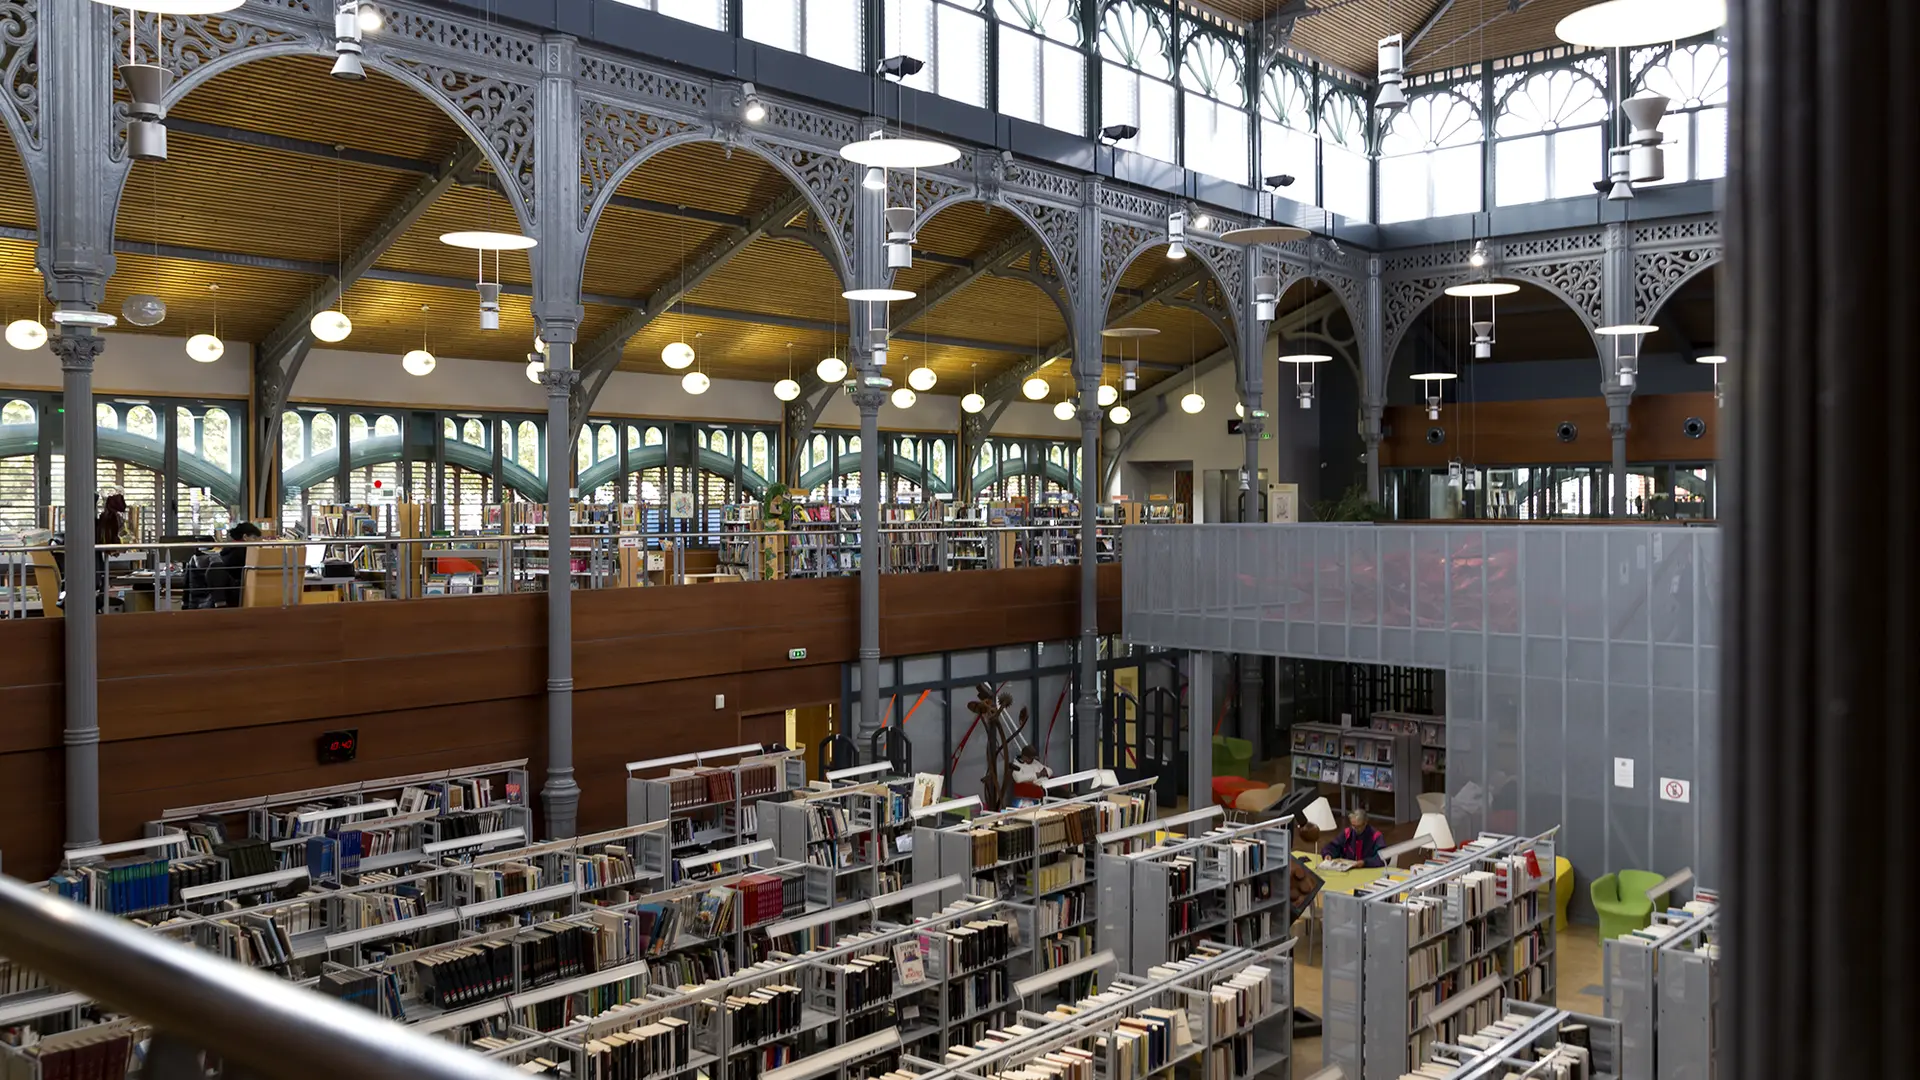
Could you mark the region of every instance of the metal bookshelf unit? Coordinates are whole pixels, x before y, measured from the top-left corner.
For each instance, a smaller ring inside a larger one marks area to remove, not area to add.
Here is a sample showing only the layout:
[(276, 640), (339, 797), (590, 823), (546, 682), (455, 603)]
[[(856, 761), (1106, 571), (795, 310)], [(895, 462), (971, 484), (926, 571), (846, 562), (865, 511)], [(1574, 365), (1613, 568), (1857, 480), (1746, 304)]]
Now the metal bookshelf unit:
[(1293, 777), (1339, 789), (1339, 801), (1344, 809), (1364, 809), (1374, 816), (1395, 823), (1418, 820), (1419, 810), (1421, 748), (1417, 735), (1327, 724), (1303, 723), (1292, 726)]
[(1643, 1076), (1655, 1080), (1710, 1080), (1717, 1076), (1720, 915), (1718, 895), (1700, 888), (1686, 907), (1655, 913), (1653, 925), (1622, 937), (1603, 941), (1606, 1013), (1622, 1025), (1622, 1075)]

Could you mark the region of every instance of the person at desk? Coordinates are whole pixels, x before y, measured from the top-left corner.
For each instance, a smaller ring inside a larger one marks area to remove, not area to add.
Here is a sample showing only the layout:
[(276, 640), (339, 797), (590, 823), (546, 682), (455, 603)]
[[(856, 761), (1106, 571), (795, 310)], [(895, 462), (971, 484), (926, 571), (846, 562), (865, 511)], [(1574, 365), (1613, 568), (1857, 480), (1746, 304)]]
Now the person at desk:
[[(207, 586), (214, 606), (240, 607), (242, 599), (242, 587), (244, 583), (247, 549), (239, 546), (230, 546), (221, 549), (206, 572)], [(257, 541), (263, 538), (263, 532), (251, 522), (242, 521), (228, 529), (229, 540), (238, 542)]]
[(1380, 831), (1369, 824), (1367, 811), (1356, 807), (1348, 813), (1348, 827), (1339, 831), (1321, 850), (1325, 858), (1347, 860), (1361, 866), (1379, 868), (1385, 865), (1380, 853), (1384, 846), (1384, 837)]

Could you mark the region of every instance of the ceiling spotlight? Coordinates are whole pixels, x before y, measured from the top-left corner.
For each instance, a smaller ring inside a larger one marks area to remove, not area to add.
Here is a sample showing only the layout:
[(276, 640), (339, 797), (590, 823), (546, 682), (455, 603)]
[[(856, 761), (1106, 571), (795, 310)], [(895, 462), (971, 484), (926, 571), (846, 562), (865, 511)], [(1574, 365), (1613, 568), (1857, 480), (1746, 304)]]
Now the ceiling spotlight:
[(1096, 399), (1098, 405), (1103, 408), (1111, 407), (1118, 400), (1119, 392), (1116, 388), (1108, 384), (1103, 383), (1097, 388)]
[(930, 390), (937, 384), (937, 374), (923, 361), (922, 365), (912, 370), (907, 377), (907, 381), (910, 387), (916, 391), (925, 392)]
[(403, 355), (402, 362), (403, 369), (409, 374), (417, 377), (429, 375), (436, 367), (437, 361), (434, 355), (424, 349), (414, 349)]
[(742, 84), (742, 115), (749, 123), (759, 123), (765, 119), (767, 112), (765, 106), (757, 92), (755, 84), (749, 81)]
[[(136, 160), (167, 161), (167, 130), (164, 124), (164, 97), (173, 79), (172, 71), (162, 65), (130, 63), (120, 65), (119, 70), (129, 95), (128, 112), (129, 121), (127, 138), (129, 155)], [(138, 18), (130, 19), (130, 26), (138, 26)]]
[(831, 384), (843, 381), (848, 373), (848, 366), (844, 361), (836, 356), (830, 355), (818, 362), (816, 369), (816, 375), (825, 383)]
[(1256, 320), (1263, 323), (1273, 321), (1277, 313), (1277, 299), (1278, 279), (1276, 275), (1261, 274), (1254, 277), (1255, 309)]
[(1269, 188), (1276, 190), (1280, 188), (1288, 187), (1295, 183), (1295, 176), (1288, 174), (1276, 174), (1263, 177), (1264, 184)]
[(1473, 333), (1474, 355), (1476, 359), (1490, 359), (1492, 355), (1492, 347), (1495, 342), (1494, 335), (1494, 322), (1490, 320), (1478, 320), (1470, 323)]
[(159, 324), (165, 319), (167, 312), (166, 304), (157, 297), (149, 294), (137, 294), (128, 297), (123, 303), (121, 310), (122, 318), (130, 324), (141, 327), (151, 327)]
[(1477, 269), (1485, 267), (1488, 263), (1490, 258), (1487, 245), (1485, 240), (1475, 240), (1468, 258), (1469, 265)]
[(1440, 418), (1442, 402), (1442, 387), (1445, 382), (1456, 378), (1454, 373), (1434, 371), (1414, 374), (1410, 378), (1423, 384), (1427, 416), (1429, 420), (1436, 420)]
[(1210, 216), (1204, 212), (1199, 212), (1193, 218), (1192, 223), (1195, 228), (1203, 230), (1209, 229), (1213, 226), (1213, 221)]
[(1182, 398), (1180, 403), (1182, 410), (1189, 414), (1198, 414), (1204, 409), (1206, 403), (1204, 397), (1197, 390), (1190, 392)]
[(1185, 244), (1186, 215), (1184, 211), (1174, 211), (1169, 214), (1167, 221), (1168, 243), (1167, 258), (1175, 260), (1184, 259), (1186, 255)]
[(525, 372), (527, 379), (534, 384), (540, 384), (547, 367), (545, 361), (537, 354), (529, 354)]
[(1628, 140), (1629, 175), (1632, 183), (1650, 183), (1664, 179), (1664, 152), (1660, 145), (1664, 137), (1658, 125), (1670, 102), (1662, 95), (1644, 93), (1621, 103), (1621, 108), (1628, 118), (1631, 128)]
[(1125, 425), (1131, 418), (1131, 411), (1125, 404), (1113, 406), (1108, 414), (1108, 418), (1116, 425)]
[(23, 351), (32, 351), (44, 346), (48, 338), (47, 328), (38, 319), (19, 319), (8, 324), (5, 331), (5, 339), (12, 348)]
[(1054, 405), (1052, 412), (1056, 418), (1064, 421), (1073, 419), (1076, 411), (1074, 404), (1071, 400), (1064, 399)]
[(976, 392), (970, 392), (961, 399), (961, 409), (968, 414), (977, 414), (984, 410), (986, 403), (984, 397)]
[(697, 355), (692, 346), (685, 342), (676, 340), (663, 347), (661, 354), (662, 362), (668, 367), (675, 370), (682, 370), (692, 365)]
[(1022, 393), (1028, 399), (1034, 401), (1043, 400), (1047, 395), (1049, 387), (1045, 379), (1036, 375), (1025, 380), (1022, 385)]
[(375, 6), (368, 0), (361, 0), (358, 17), (360, 29), (364, 32), (374, 32), (380, 30), (383, 25), (382, 16)]
[(697, 396), (706, 393), (711, 384), (711, 379), (699, 370), (689, 372), (682, 377), (681, 384), (684, 390), (689, 394)]
[(1375, 102), (1376, 108), (1383, 111), (1391, 111), (1406, 107), (1408, 103), (1401, 86), (1404, 76), (1403, 59), (1403, 37), (1399, 34), (1394, 34), (1379, 40), (1377, 53), (1379, 90)]
[(890, 399), (894, 407), (901, 409), (909, 409), (915, 404), (917, 397), (914, 391), (907, 387), (900, 387), (893, 390)]
[(871, 166), (866, 169), (861, 185), (868, 190), (884, 191), (887, 187), (887, 180), (885, 170), (878, 166)]
[(908, 269), (913, 265), (913, 224), (915, 213), (912, 207), (890, 207), (883, 212), (886, 225), (885, 251), (887, 269)]
[(1100, 139), (1109, 144), (1117, 144), (1118, 142), (1130, 140), (1138, 136), (1140, 130), (1136, 125), (1128, 124), (1116, 124), (1103, 127), (1100, 132)]
[(327, 343), (336, 343), (345, 339), (351, 334), (353, 325), (348, 316), (340, 311), (329, 309), (315, 314), (310, 321), (309, 328), (315, 340)]
[(1610, 0), (1577, 11), (1560, 20), (1555, 27), (1556, 36), (1567, 43), (1598, 48), (1628, 47), (1671, 42), (1695, 36), (1718, 28), (1726, 22), (1727, 6), (1725, 0)]
[(789, 402), (798, 398), (801, 393), (801, 388), (798, 382), (790, 378), (784, 378), (775, 383), (773, 390), (777, 399), (784, 402)]
[(333, 77), (350, 81), (364, 80), (362, 33), (366, 29), (365, 17), (370, 13), (377, 29), (379, 14), (369, 4), (363, 12), (360, 0), (340, 0), (336, 8), (334, 38), (336, 61), (331, 71)]

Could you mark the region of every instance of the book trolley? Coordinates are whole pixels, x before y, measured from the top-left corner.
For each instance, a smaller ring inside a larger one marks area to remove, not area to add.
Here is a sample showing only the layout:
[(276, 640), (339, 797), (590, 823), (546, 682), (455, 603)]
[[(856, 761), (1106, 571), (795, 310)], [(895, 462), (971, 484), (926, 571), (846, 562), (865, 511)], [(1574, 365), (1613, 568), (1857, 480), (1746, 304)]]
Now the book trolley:
[(1450, 1042), (1435, 1045), (1429, 1058), (1402, 1075), (1402, 1080), (1502, 1080), (1506, 1078), (1549, 1080), (1620, 1080), (1628, 1075), (1619, 1068), (1619, 1026), (1607, 1019), (1588, 1016), (1540, 1004), (1507, 1001), (1497, 1016)]
[(1339, 801), (1344, 809), (1364, 808), (1373, 816), (1397, 823), (1418, 820), (1421, 789), (1421, 747), (1418, 735), (1405, 732), (1304, 722), (1291, 727), (1293, 777), (1339, 789)]
[(1427, 1058), (1430, 1047), (1476, 1030), (1500, 1015), (1505, 1002), (1553, 1002), (1557, 964), (1552, 894), (1554, 871), (1553, 831), (1531, 839), (1488, 834), (1425, 865), (1388, 874), (1356, 894), (1326, 893), (1323, 974), (1325, 1058), (1361, 1080), (1392, 1080)]
[(1655, 914), (1653, 924), (1622, 937), (1603, 941), (1606, 1014), (1621, 1025), (1622, 1074), (1659, 1080), (1709, 1080), (1717, 1075), (1720, 917), (1718, 894), (1700, 888), (1685, 907)]

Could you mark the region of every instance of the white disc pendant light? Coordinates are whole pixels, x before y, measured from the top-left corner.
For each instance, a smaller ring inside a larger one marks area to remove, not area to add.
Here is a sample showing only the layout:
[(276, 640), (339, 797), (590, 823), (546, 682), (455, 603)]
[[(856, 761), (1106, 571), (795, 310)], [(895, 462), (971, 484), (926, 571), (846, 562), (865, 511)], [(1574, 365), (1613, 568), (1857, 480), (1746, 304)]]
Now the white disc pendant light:
[(1115, 425), (1125, 425), (1131, 418), (1131, 411), (1126, 405), (1120, 404), (1115, 406), (1109, 411), (1108, 417)]
[(1555, 27), (1556, 36), (1567, 43), (1595, 48), (1617, 48), (1670, 42), (1702, 34), (1724, 25), (1727, 15), (1726, 0), (1610, 0), (1576, 11), (1560, 20)]

